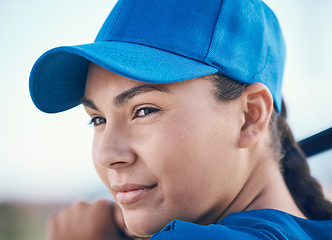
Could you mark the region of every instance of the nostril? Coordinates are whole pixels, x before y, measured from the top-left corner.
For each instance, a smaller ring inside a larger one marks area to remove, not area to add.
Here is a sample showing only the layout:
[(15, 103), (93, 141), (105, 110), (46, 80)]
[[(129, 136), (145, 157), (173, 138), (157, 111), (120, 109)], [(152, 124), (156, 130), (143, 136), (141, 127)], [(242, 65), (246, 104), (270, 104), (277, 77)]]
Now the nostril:
[(124, 161), (116, 161), (118, 162), (114, 162), (109, 164), (109, 168), (114, 169), (116, 169), (130, 165), (128, 162)]

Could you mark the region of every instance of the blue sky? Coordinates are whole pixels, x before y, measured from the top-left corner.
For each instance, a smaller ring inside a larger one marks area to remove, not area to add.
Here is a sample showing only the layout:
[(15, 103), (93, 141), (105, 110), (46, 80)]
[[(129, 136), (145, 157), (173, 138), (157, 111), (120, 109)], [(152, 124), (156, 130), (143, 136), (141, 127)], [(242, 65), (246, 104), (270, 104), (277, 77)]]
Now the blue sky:
[[(91, 157), (92, 127), (87, 124), (89, 119), (81, 107), (58, 114), (47, 114), (39, 112), (32, 104), (28, 90), (28, 78), (32, 65), (41, 54), (56, 46), (80, 44), (93, 41), (100, 27), (115, 3), (114, 0), (79, 1), (51, 0), (46, 1), (36, 0), (28, 1), (27, 0), (0, 1), (0, 70), (1, 74), (0, 87), (2, 91), (0, 105), (1, 114), (0, 123), (0, 201), (10, 199), (29, 201), (68, 201), (87, 196), (102, 196), (106, 191), (93, 168)], [(332, 2), (328, 0), (295, 0), (291, 1), (281, 0), (275, 1), (265, 1), (275, 12), (283, 28), (288, 50), (283, 93), (288, 106), (290, 124), (298, 140), (332, 126), (331, 88), (332, 64), (332, 33), (331, 29), (332, 19)], [(332, 150), (314, 158), (309, 161), (313, 174), (323, 182), (325, 191), (332, 192), (332, 160)]]

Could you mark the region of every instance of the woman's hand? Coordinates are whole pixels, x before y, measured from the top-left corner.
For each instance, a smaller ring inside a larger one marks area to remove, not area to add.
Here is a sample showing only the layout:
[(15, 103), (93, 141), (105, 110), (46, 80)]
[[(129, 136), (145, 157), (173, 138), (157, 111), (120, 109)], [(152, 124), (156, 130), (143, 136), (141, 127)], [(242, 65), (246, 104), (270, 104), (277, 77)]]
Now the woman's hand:
[(130, 233), (125, 224), (121, 210), (119, 206), (113, 202), (104, 200), (100, 200), (91, 204), (90, 203), (80, 202), (66, 208), (65, 208), (59, 213), (50, 218), (47, 229), (47, 239), (50, 240), (118, 240), (133, 239), (134, 235)]

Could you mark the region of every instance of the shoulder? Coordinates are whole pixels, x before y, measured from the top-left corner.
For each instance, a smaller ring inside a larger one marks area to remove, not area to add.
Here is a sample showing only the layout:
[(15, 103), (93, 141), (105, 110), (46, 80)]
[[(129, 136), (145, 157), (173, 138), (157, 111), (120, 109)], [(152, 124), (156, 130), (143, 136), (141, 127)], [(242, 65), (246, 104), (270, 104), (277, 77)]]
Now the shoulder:
[(332, 220), (326, 221), (316, 221), (298, 218), (281, 211), (269, 209), (262, 209), (260, 210), (256, 210), (231, 214), (218, 223), (205, 226), (177, 220), (171, 222), (161, 231), (152, 236), (151, 240), (168, 239), (220, 239), (221, 237), (227, 239), (244, 239), (248, 240), (253, 239), (327, 239), (332, 238)]

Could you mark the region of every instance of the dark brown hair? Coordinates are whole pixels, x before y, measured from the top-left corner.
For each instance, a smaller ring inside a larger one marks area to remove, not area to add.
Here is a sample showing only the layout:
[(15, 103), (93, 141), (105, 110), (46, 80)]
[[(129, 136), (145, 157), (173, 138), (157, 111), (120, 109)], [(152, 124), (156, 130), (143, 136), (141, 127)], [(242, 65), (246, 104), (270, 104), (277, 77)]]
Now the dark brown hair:
[[(282, 104), (282, 110), (279, 114), (274, 108), (270, 121), (270, 129), (272, 141), (272, 148), (275, 154), (277, 160), (279, 160), (280, 168), (287, 186), (295, 202), (299, 208), (307, 218), (315, 220), (323, 220), (332, 219), (332, 204), (329, 200), (325, 199), (320, 184), (311, 176), (305, 155), (299, 145), (295, 140), (286, 120), (287, 115), (284, 101)], [(241, 96), (243, 92), (248, 85), (243, 83), (236, 82), (218, 73), (211, 75), (216, 87), (215, 94), (217, 99), (224, 101), (228, 101), (233, 100)]]

